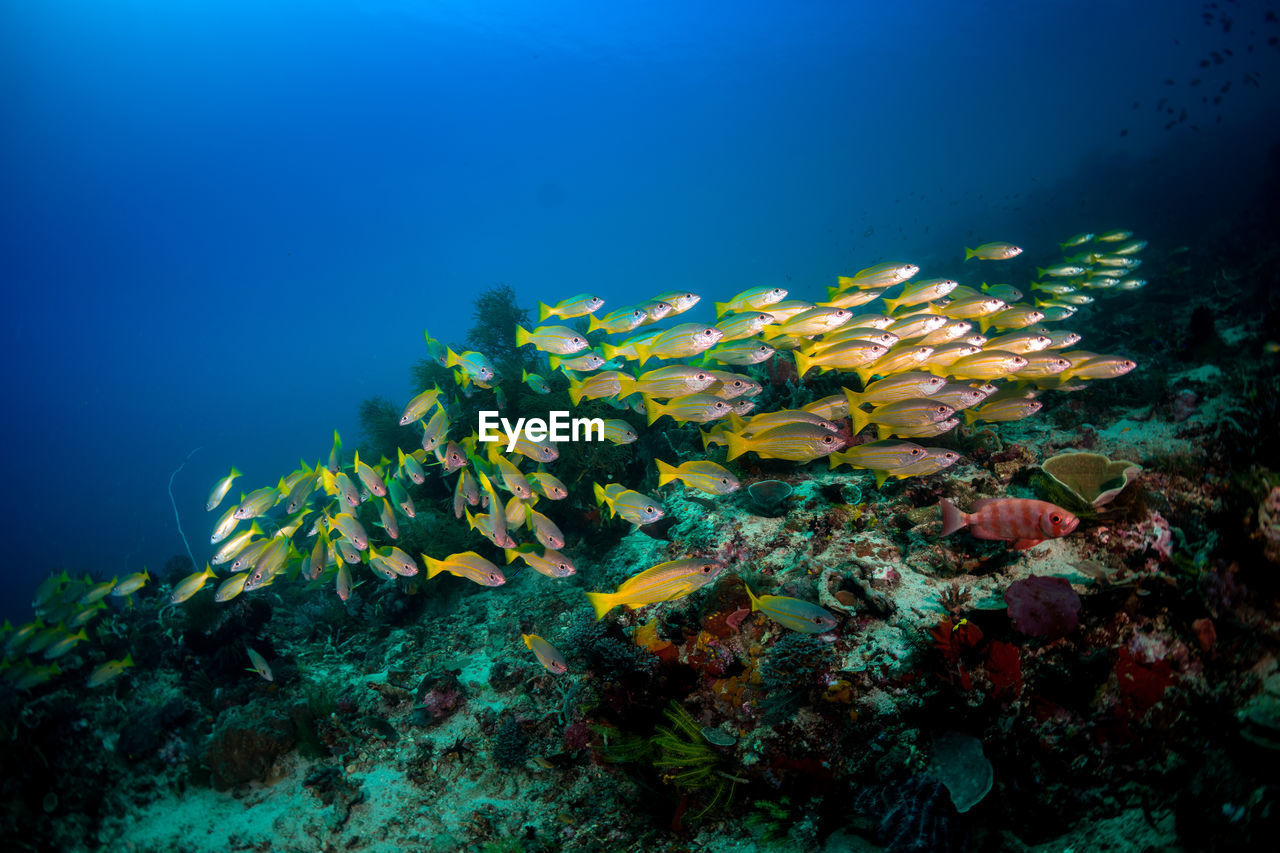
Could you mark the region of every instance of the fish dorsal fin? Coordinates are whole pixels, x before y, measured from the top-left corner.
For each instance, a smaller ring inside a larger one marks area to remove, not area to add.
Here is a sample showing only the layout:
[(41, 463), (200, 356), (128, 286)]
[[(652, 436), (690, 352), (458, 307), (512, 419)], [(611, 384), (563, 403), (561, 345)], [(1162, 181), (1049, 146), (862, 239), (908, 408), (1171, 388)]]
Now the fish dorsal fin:
[(982, 498), (974, 501), (971, 506), (969, 514), (975, 514), (981, 511), (986, 506), (998, 499), (992, 498)]

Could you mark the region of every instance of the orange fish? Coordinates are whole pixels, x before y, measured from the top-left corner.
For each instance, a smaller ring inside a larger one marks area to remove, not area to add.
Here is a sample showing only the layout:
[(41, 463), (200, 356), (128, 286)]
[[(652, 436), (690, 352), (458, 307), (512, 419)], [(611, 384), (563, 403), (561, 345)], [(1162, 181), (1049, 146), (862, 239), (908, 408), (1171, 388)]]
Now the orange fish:
[(1057, 538), (1070, 534), (1078, 525), (1079, 519), (1068, 511), (1048, 502), (1021, 498), (1000, 498), (975, 501), (972, 513), (963, 513), (945, 498), (940, 503), (943, 519), (942, 535), (947, 536), (967, 526), (974, 538), (1011, 541), (1014, 549), (1022, 550), (1032, 547), (1049, 538)]

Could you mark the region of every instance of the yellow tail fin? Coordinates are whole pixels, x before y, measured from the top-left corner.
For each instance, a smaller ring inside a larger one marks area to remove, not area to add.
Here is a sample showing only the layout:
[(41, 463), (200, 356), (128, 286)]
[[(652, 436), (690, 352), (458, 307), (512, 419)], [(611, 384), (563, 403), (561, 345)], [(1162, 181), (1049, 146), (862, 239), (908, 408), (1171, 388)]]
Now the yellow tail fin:
[(643, 398), (648, 424), (652, 425), (664, 414), (662, 405), (650, 397), (644, 396)]
[(444, 562), (430, 557), (422, 553), (422, 558), (427, 569), (427, 575), (428, 579), (434, 578), (435, 576), (444, 571)]
[(863, 394), (854, 392), (847, 388), (842, 388), (847, 400), (850, 413), (860, 407), (863, 401)]
[(538, 302), (539, 320), (541, 322), (545, 321), (550, 316), (552, 316), (552, 311), (550, 306), (543, 302)]
[(726, 432), (725, 436), (728, 442), (728, 451), (727, 460), (730, 461), (744, 454), (748, 449), (746, 439), (732, 432)]
[(851, 405), (850, 410), (850, 416), (852, 423), (852, 435), (857, 435), (870, 422), (868, 413)]
[(601, 619), (617, 604), (613, 594), (594, 592), (587, 592), (586, 595), (592, 605), (595, 612), (597, 621)]
[(976, 256), (977, 252), (975, 250), (965, 247), (965, 261), (966, 261)]
[(659, 472), (658, 484), (660, 487), (668, 484), (675, 480), (679, 479), (676, 468), (662, 460), (656, 458), (655, 462)]
[(530, 343), (530, 332), (517, 324), (515, 337), (516, 339), (517, 346), (522, 346)]
[(798, 350), (794, 350), (792, 354), (796, 364), (797, 374), (798, 378), (803, 378), (812, 365), (810, 357)]

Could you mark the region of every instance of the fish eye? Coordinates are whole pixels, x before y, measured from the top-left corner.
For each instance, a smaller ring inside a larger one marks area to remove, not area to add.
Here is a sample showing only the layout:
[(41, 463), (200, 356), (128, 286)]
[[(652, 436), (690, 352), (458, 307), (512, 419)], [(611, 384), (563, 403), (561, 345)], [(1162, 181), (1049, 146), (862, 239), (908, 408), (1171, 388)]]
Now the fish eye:
[(822, 440), (824, 444), (829, 444), (834, 440), (834, 436), (827, 435), (823, 436)]
[(1061, 516), (1057, 514), (1054, 514), (1049, 517), (1052, 524), (1059, 524), (1062, 520)]
[(711, 564), (703, 564), (702, 569), (703, 573), (709, 573), (712, 571), (713, 567)]

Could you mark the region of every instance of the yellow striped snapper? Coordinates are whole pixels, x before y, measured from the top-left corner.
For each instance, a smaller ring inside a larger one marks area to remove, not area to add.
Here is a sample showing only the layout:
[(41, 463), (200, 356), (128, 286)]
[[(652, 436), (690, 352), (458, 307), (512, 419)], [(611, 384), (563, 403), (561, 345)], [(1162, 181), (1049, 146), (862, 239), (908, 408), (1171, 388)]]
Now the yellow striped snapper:
[(645, 312), (646, 318), (642, 325), (648, 325), (659, 321), (673, 313), (674, 306), (664, 301), (658, 300), (652, 300), (639, 304), (638, 308)]
[(994, 298), (997, 298), (1009, 304), (1015, 303), (1021, 300), (1024, 294), (1018, 289), (1008, 284), (999, 283), (995, 284), (991, 284), (983, 283), (980, 287), (980, 291)]
[(527, 369), (522, 371), (522, 376), (521, 381), (537, 394), (544, 395), (551, 393), (551, 388), (546, 378), (536, 373), (529, 373)]
[(1040, 307), (1044, 314), (1044, 318), (1052, 323), (1059, 323), (1063, 320), (1070, 318), (1071, 315), (1075, 314), (1076, 308), (1074, 305), (1045, 305)]
[(613, 516), (620, 516), (633, 525), (643, 526), (659, 520), (665, 516), (665, 511), (658, 502), (639, 492), (624, 488), (616, 483), (603, 486), (593, 483), (593, 491), (597, 504), (607, 506)]
[(1063, 356), (1071, 361), (1071, 367), (1058, 375), (1064, 380), (1077, 378), (1086, 379), (1103, 379), (1121, 376), (1135, 369), (1137, 365), (1135, 361), (1116, 355), (1097, 355), (1081, 358), (1079, 353), (1069, 352)]
[(604, 300), (591, 294), (580, 294), (564, 300), (552, 306), (542, 302), (538, 302), (539, 316), (539, 322), (542, 322), (553, 316), (565, 319), (575, 318), (590, 314), (599, 309), (605, 304)]
[(771, 458), (805, 462), (814, 460), (837, 450), (843, 445), (843, 440), (834, 433), (816, 424), (801, 422), (783, 424), (746, 435), (730, 432), (725, 434), (728, 446), (728, 459), (732, 460), (748, 452), (753, 452), (762, 458)]
[(548, 360), (550, 367), (557, 370), (584, 372), (589, 372), (599, 369), (606, 363), (606, 359), (599, 354), (592, 352), (588, 352), (571, 359), (565, 359), (555, 356), (550, 356)]
[(271, 668), (265, 658), (258, 652), (246, 646), (246, 652), (251, 664), (247, 671), (252, 672), (260, 676), (265, 681), (272, 682), (274, 678)]
[(889, 313), (895, 313), (899, 307), (918, 305), (932, 301), (947, 296), (958, 286), (958, 282), (952, 279), (944, 278), (936, 278), (911, 282), (904, 285), (903, 292), (896, 298), (883, 300)]
[(1063, 249), (1079, 246), (1095, 239), (1095, 234), (1091, 232), (1082, 232), (1071, 237), (1066, 241), (1059, 244)]
[(304, 462), (302, 471), (294, 472), (289, 479), (282, 479), (277, 488), (284, 495), (285, 511), (286, 515), (293, 515), (304, 505), (316, 488), (318, 473), (308, 469)]
[(995, 350), (985, 351), (960, 358), (945, 367), (932, 368), (933, 372), (961, 380), (991, 380), (1001, 378), (1026, 366), (1027, 362), (1024, 357), (1011, 353)]
[(521, 637), (526, 646), (534, 653), (536, 659), (548, 672), (557, 675), (567, 672), (568, 666), (560, 652), (546, 640), (537, 635), (521, 633)]
[[(500, 479), (506, 489), (526, 501), (533, 496), (533, 490), (531, 485), (518, 468), (497, 449), (497, 443), (490, 444), (489, 459), (498, 473)], [(477, 478), (483, 487), (488, 481), (482, 472)]]
[(433, 452), (444, 442), (448, 441), (449, 420), (444, 408), (439, 408), (433, 414), (423, 425), (423, 436), (421, 444), (423, 450), (427, 452)]
[(726, 401), (713, 395), (704, 393), (696, 393), (673, 398), (665, 404), (649, 397), (643, 398), (648, 422), (650, 426), (665, 414), (678, 422), (689, 422), (706, 423), (729, 415), (732, 410)]
[(854, 287), (861, 289), (893, 285), (906, 281), (919, 273), (920, 269), (918, 265), (912, 263), (890, 262), (885, 262), (861, 270), (851, 277), (838, 277), (838, 283), (843, 290)]
[(417, 564), (412, 557), (397, 547), (392, 546), (386, 551), (375, 554), (374, 549), (370, 547), (370, 560), (378, 559), (385, 565), (391, 568), (396, 575), (403, 577), (409, 577), (417, 575), (419, 571)]
[(1043, 312), (1033, 307), (1027, 306), (1010, 306), (998, 312), (978, 318), (979, 326), (984, 335), (991, 327), (999, 330), (1014, 329), (1022, 329), (1040, 322), (1046, 317)]
[(988, 348), (1009, 352), (1025, 356), (1031, 353), (1047, 349), (1052, 342), (1049, 336), (1035, 331), (1024, 331), (1015, 332), (990, 339), (987, 344)]
[(1133, 235), (1133, 231), (1117, 229), (1100, 234), (1095, 238), (1100, 242), (1120, 242), (1130, 239)]
[(176, 604), (188, 600), (204, 587), (207, 581), (217, 577), (211, 566), (207, 564), (205, 570), (194, 573), (186, 577), (175, 586), (169, 597), (170, 602)]
[(438, 403), (441, 392), (438, 387), (433, 387), (420, 393), (410, 400), (406, 405), (399, 420), (399, 425), (404, 426), (421, 419), (426, 413), (430, 409)]
[(818, 306), (850, 309), (867, 304), (882, 296), (888, 289), (887, 287), (878, 287), (863, 289), (842, 289), (838, 287), (827, 287), (828, 298), (826, 302), (818, 303)]
[(849, 310), (844, 308), (810, 306), (784, 319), (785, 311), (779, 312), (774, 305), (770, 312), (775, 318), (775, 323), (763, 329), (767, 339), (784, 335), (809, 336), (827, 333), (848, 322), (853, 316)]
[(1086, 268), (1078, 264), (1063, 263), (1048, 266), (1050, 267), (1037, 267), (1037, 276), (1041, 278), (1048, 276), (1058, 278), (1067, 278), (1081, 276), (1087, 272)]
[(1023, 249), (1011, 243), (999, 242), (992, 242), (979, 245), (973, 249), (965, 248), (965, 261), (975, 257), (981, 260), (1004, 260), (1013, 258), (1021, 254)]
[(112, 680), (122, 674), (124, 670), (135, 665), (130, 653), (122, 659), (109, 660), (96, 667), (90, 674), (86, 683), (88, 687), (93, 688), (100, 686)]
[(885, 331), (895, 335), (902, 341), (910, 341), (917, 338), (921, 338), (947, 325), (949, 319), (943, 316), (928, 314), (922, 314), (895, 320)]
[(868, 364), (853, 369), (864, 385), (868, 384), (873, 375), (886, 376), (901, 372), (912, 370), (923, 364), (933, 352), (933, 348), (925, 346), (903, 346), (899, 345), (880, 358)]
[(771, 305), (781, 302), (787, 295), (787, 291), (781, 288), (773, 287), (758, 287), (741, 292), (727, 301), (714, 303), (716, 316), (733, 313), (739, 313), (751, 311), (760, 311)]
[(1053, 351), (1026, 353), (1027, 365), (1014, 373), (1017, 379), (1035, 379), (1055, 376), (1064, 372), (1071, 366), (1071, 361)]
[(715, 370), (709, 370), (714, 380), (704, 391), (727, 401), (743, 396), (754, 396), (762, 391), (762, 386), (749, 377), (725, 371)]
[(760, 414), (744, 420), (736, 416), (730, 417), (728, 429), (747, 437), (777, 426), (795, 423), (805, 423), (818, 426), (829, 432), (839, 432), (839, 426), (831, 420), (804, 409), (782, 409)]
[(627, 393), (637, 392), (645, 396), (657, 399), (668, 399), (701, 392), (716, 381), (713, 373), (708, 370), (687, 365), (672, 365), (653, 370), (647, 371), (634, 379)]
[(849, 405), (847, 397), (843, 394), (835, 394), (814, 401), (803, 406), (802, 410), (829, 421), (839, 420), (848, 417)]
[(624, 397), (634, 392), (636, 380), (631, 375), (618, 371), (607, 371), (594, 374), (584, 379), (570, 378), (568, 393), (574, 405), (580, 405), (583, 398), (592, 399), (600, 399), (613, 396)]
[(541, 574), (555, 579), (571, 576), (576, 573), (576, 568), (568, 557), (558, 551), (546, 547), (540, 556), (535, 546), (528, 544), (524, 544), (515, 549), (505, 549), (504, 554), (509, 564), (519, 557), (530, 567)]
[(884, 483), (890, 478), (901, 479), (917, 476), (926, 476), (945, 469), (956, 463), (960, 457), (958, 453), (942, 448), (925, 448), (925, 453), (921, 458), (915, 461), (891, 470), (885, 469), (878, 469), (873, 472), (877, 488), (882, 488)]
[(907, 399), (929, 397), (944, 387), (945, 379), (925, 372), (910, 372), (886, 377), (871, 383), (860, 392), (844, 388), (844, 394), (849, 410), (867, 404), (874, 406)]
[(242, 520), (259, 517), (263, 515), (273, 507), (280, 497), (279, 490), (273, 487), (263, 487), (243, 496), (233, 515), (234, 519)]
[(667, 291), (656, 296), (654, 300), (669, 303), (672, 307), (672, 314), (681, 314), (693, 308), (700, 300), (700, 295), (687, 291)]
[(885, 356), (888, 351), (884, 345), (860, 340), (848, 340), (820, 349), (812, 349), (807, 352), (800, 349), (793, 351), (792, 356), (795, 361), (798, 376), (802, 377), (811, 369), (817, 367), (820, 371), (837, 370), (853, 370), (875, 362)]
[[(534, 534), (537, 541), (546, 548), (557, 550), (564, 547), (566, 543), (564, 535), (551, 519), (529, 506), (527, 510), (527, 524)], [(629, 499), (624, 495), (618, 498), (625, 502)], [(502, 547), (515, 547), (511, 545)], [(640, 523), (650, 523), (646, 521)]]
[(725, 343), (722, 337), (722, 342), (705, 353), (706, 359), (724, 364), (747, 365), (760, 363), (771, 357), (776, 351), (774, 347), (761, 341), (743, 340), (735, 340)]
[(833, 468), (846, 464), (856, 468), (893, 471), (917, 462), (926, 457), (926, 448), (911, 442), (884, 440), (879, 440), (854, 446), (844, 451), (831, 454), (828, 459), (829, 468)]
[(693, 460), (684, 462), (678, 466), (673, 466), (660, 459), (655, 460), (659, 475), (658, 483), (660, 487), (677, 480), (687, 486), (709, 494), (728, 494), (738, 489), (740, 484), (737, 478), (725, 468), (709, 460)]
[(389, 489), (392, 499), (397, 507), (408, 517), (412, 519), (416, 517), (416, 508), (411, 498), (401, 484), (397, 481), (393, 480), (389, 485)]
[(961, 383), (949, 383), (930, 397), (951, 407), (958, 412), (980, 403), (988, 396), (996, 391), (995, 386), (987, 384), (977, 387)]
[(567, 489), (563, 483), (551, 474), (545, 472), (538, 471), (530, 473), (529, 477), (539, 494), (544, 496), (551, 500), (560, 500), (566, 498), (568, 494)]
[(591, 317), (588, 324), (588, 333), (602, 330), (610, 334), (617, 334), (634, 330), (648, 318), (646, 312), (639, 308), (631, 307), (617, 310), (600, 318)]
[(206, 502), (206, 511), (211, 511), (221, 504), (226, 495), (229, 491), (234, 480), (243, 474), (233, 466), (232, 467), (229, 474), (218, 481), (210, 492)]
[(778, 623), (792, 630), (804, 633), (824, 633), (834, 628), (838, 621), (835, 616), (821, 606), (795, 598), (772, 595), (756, 596), (744, 580), (743, 584), (749, 597), (752, 612), (762, 612)]
[(574, 330), (564, 326), (539, 326), (531, 331), (517, 325), (515, 337), (517, 346), (532, 345), (540, 351), (562, 356), (572, 355), (586, 349), (588, 345), (586, 338)]
[(629, 422), (618, 419), (606, 419), (604, 423), (603, 438), (616, 445), (629, 444), (638, 440), (638, 434)]
[(775, 321), (774, 315), (761, 312), (732, 313), (718, 318), (716, 327), (722, 331), (721, 344), (752, 338), (761, 332), (765, 326)]
[(487, 356), (479, 352), (469, 351), (459, 355), (447, 348), (446, 353), (446, 367), (459, 367), (464, 376), (472, 382), (487, 383), (495, 378), (496, 372)]
[(429, 580), (444, 571), (456, 576), (467, 579), (484, 586), (498, 586), (505, 583), (505, 577), (499, 568), (491, 562), (473, 551), (451, 554), (443, 559), (435, 559), (425, 554), (421, 555)]
[(1007, 307), (1005, 301), (983, 294), (955, 298), (941, 310), (942, 315), (953, 320), (965, 320), (976, 319), (1000, 311)]
[(852, 431), (855, 435), (869, 424), (875, 424), (879, 426), (910, 427), (941, 422), (951, 417), (954, 412), (953, 408), (945, 404), (929, 398), (901, 400), (877, 406), (869, 412), (851, 406), (850, 415), (852, 423)]
[(973, 324), (967, 321), (959, 320), (949, 322), (918, 340), (920, 345), (935, 347), (961, 339), (972, 331)]
[[(812, 303), (800, 300), (788, 300), (769, 306), (769, 312), (774, 318), (773, 325), (780, 325), (785, 323), (797, 316), (814, 308)], [(774, 337), (781, 340), (793, 336), (783, 333), (775, 333)]]
[(977, 421), (992, 422), (1005, 422), (1019, 420), (1033, 415), (1042, 408), (1042, 403), (1034, 399), (1034, 392), (1015, 391), (1011, 393), (1001, 392), (979, 406), (965, 410), (963, 414), (966, 424), (971, 425)]
[[(361, 461), (357, 450), (354, 457), (353, 464), (358, 478), (368, 491), (375, 496), (384, 497), (387, 493), (387, 488), (380, 471)], [(384, 458), (383, 463), (387, 462)]]
[(224, 580), (217, 589), (214, 597), (216, 602), (223, 603), (233, 599), (241, 593), (249, 576), (247, 572), (242, 572), (237, 574), (232, 575)]
[(587, 592), (587, 596), (594, 609), (598, 621), (616, 606), (623, 605), (634, 608), (679, 599), (710, 583), (726, 568), (723, 564), (698, 558), (684, 558), (661, 563), (643, 571), (627, 580), (613, 593)]
[(114, 586), (109, 594), (113, 597), (122, 597), (130, 595), (143, 587), (151, 579), (148, 572), (145, 568), (143, 571), (131, 574), (122, 579)]

